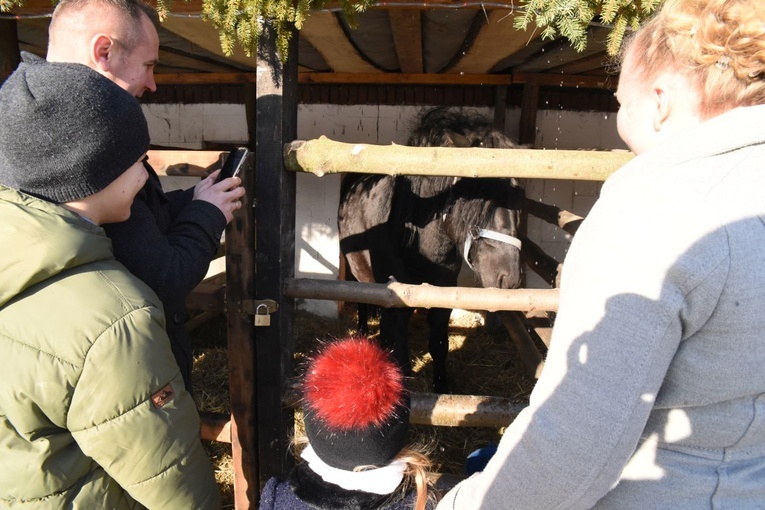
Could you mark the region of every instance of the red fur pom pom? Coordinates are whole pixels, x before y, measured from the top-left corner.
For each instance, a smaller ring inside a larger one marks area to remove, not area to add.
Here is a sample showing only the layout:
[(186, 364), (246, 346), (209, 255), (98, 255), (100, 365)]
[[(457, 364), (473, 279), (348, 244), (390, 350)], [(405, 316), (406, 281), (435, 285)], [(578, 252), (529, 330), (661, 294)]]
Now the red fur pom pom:
[(319, 354), (310, 362), (304, 383), (304, 401), (329, 429), (348, 430), (356, 428), (364, 428), (370, 425), (380, 426), (392, 418), (397, 406), (404, 401), (404, 384), (402, 371), (395, 363), (389, 354), (374, 342), (364, 337), (351, 337), (327, 344)]

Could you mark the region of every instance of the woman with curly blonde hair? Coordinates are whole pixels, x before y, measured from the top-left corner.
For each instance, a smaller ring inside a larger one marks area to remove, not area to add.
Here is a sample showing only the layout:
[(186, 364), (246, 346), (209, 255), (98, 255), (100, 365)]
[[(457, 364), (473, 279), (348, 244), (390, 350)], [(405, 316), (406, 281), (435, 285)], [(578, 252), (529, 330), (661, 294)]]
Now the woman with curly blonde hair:
[(530, 398), (530, 404), (507, 429), (496, 452), (483, 471), (462, 482), (441, 500), (438, 509), (737, 509), (765, 509), (765, 227), (765, 3), (761, 0), (667, 0), (659, 13), (634, 34), (624, 48), (617, 98), (620, 103), (618, 131), (636, 157), (607, 180), (597, 203), (577, 233), (566, 258), (557, 317), (544, 370)]

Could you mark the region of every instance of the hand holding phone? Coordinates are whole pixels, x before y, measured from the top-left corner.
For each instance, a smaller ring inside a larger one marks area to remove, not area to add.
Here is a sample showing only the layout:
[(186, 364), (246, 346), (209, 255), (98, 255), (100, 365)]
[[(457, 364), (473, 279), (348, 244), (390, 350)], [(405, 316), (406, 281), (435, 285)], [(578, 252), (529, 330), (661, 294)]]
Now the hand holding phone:
[(230, 151), (216, 180), (216, 184), (229, 177), (233, 177), (238, 176), (249, 154), (249, 150), (243, 146)]

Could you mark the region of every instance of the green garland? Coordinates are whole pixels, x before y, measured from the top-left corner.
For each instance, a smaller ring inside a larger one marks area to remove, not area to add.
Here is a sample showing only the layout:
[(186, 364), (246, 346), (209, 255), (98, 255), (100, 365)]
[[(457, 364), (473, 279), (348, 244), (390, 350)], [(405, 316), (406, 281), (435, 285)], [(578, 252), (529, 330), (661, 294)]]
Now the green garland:
[[(515, 19), (515, 28), (525, 31), (531, 23), (542, 29), (542, 38), (551, 39), (560, 36), (567, 38), (578, 51), (583, 51), (587, 43), (587, 30), (591, 21), (596, 20), (613, 27), (607, 39), (607, 52), (612, 55), (617, 53), (628, 27), (634, 29), (657, 9), (663, 0), (521, 0), (521, 14)], [(222, 50), (227, 55), (231, 55), (237, 41), (248, 56), (256, 55), (258, 39), (263, 29), (263, 20), (270, 20), (276, 32), (276, 49), (283, 60), (286, 56), (293, 25), (299, 31), (311, 10), (323, 8), (327, 0), (203, 0), (203, 17), (219, 31)], [(356, 15), (374, 4), (374, 0), (339, 0), (339, 6), (352, 27), (356, 25)], [(0, 0), (0, 11), (9, 12), (14, 6), (23, 6), (25, 0)], [(157, 9), (162, 19), (170, 10), (172, 0), (157, 0)]]
[(525, 30), (532, 23), (541, 28), (543, 39), (553, 39), (560, 35), (568, 39), (576, 50), (582, 52), (587, 46), (587, 27), (594, 20), (613, 27), (607, 38), (606, 50), (609, 55), (617, 55), (627, 29), (637, 29), (642, 21), (651, 16), (658, 8), (663, 0), (521, 0), (523, 4), (522, 14), (515, 19), (516, 29)]
[[(232, 55), (236, 42), (240, 44), (248, 57), (257, 53), (258, 40), (263, 30), (264, 20), (269, 20), (276, 32), (276, 48), (283, 61), (286, 56), (293, 26), (299, 30), (309, 15), (310, 11), (322, 8), (328, 0), (203, 0), (202, 17), (211, 23), (219, 32), (222, 51), (227, 55)], [(361, 12), (373, 4), (375, 0), (339, 0), (342, 12), (352, 27), (357, 25), (356, 13)], [(157, 9), (162, 19), (170, 9), (172, 0), (157, 0)]]

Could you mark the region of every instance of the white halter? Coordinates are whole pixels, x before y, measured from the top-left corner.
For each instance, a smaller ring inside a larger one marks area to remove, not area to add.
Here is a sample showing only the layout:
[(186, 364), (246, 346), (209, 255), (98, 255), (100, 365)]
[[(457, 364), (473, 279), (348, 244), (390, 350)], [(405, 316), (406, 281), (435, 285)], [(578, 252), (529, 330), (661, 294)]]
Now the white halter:
[(468, 232), (464, 246), (463, 257), (470, 268), (473, 269), (473, 266), (469, 259), (469, 253), (473, 241), (482, 238), (490, 239), (514, 246), (519, 250), (521, 249), (522, 243), (520, 239), (509, 235), (487, 229), (473, 228)]

